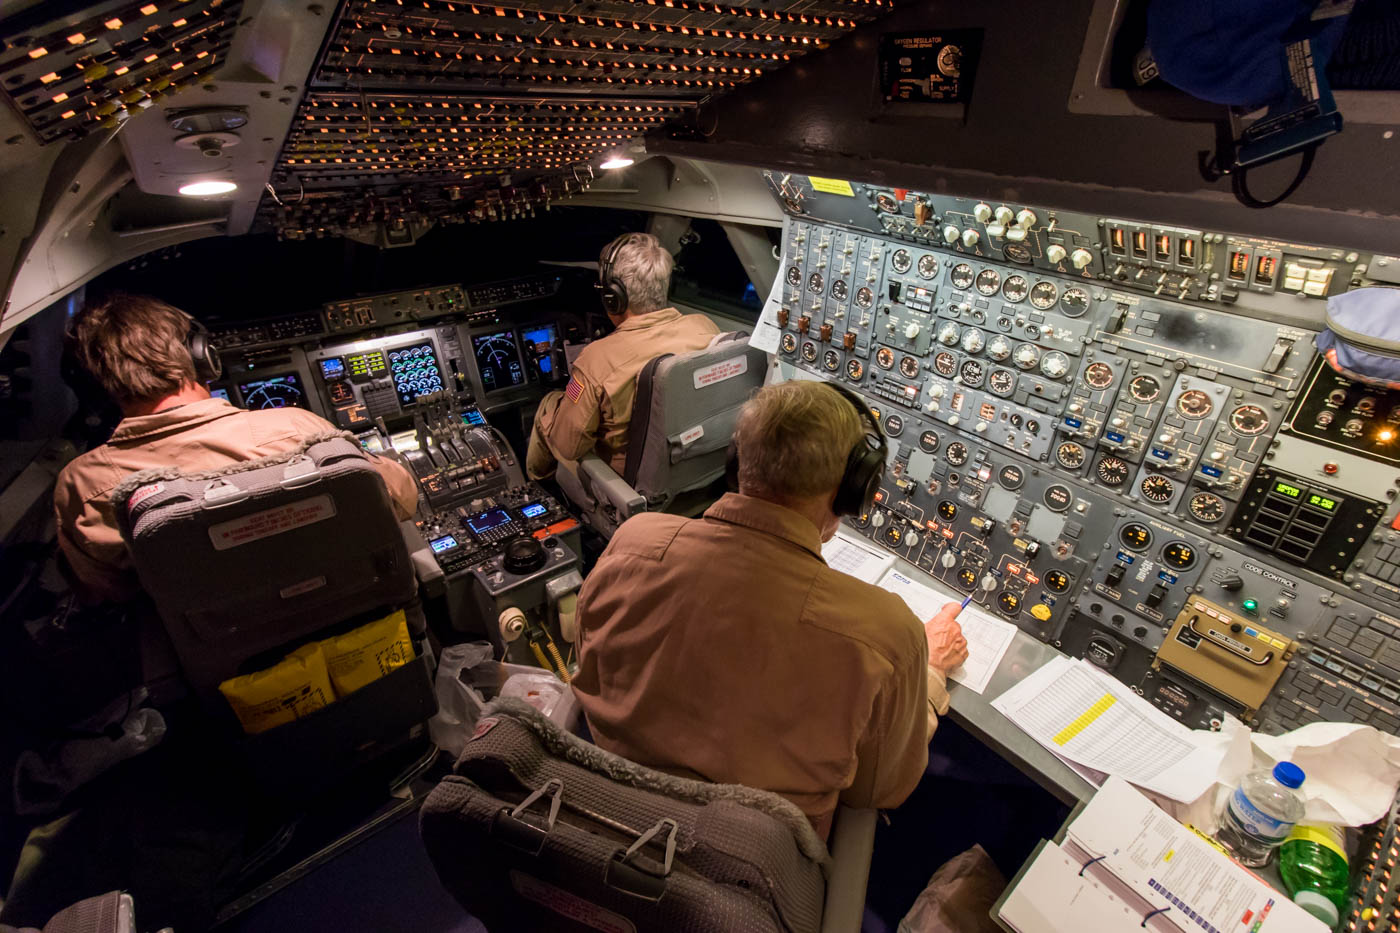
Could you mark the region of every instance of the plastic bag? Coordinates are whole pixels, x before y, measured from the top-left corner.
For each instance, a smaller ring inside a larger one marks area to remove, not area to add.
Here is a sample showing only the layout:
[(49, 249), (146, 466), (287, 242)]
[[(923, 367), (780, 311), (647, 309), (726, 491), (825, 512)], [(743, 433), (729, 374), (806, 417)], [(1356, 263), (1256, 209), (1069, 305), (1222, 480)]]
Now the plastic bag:
[(989, 916), (994, 903), (1006, 887), (1006, 880), (981, 845), (975, 846), (947, 861), (936, 870), (928, 884), (898, 926), (898, 933), (1000, 933), (1000, 928)]
[(548, 717), (563, 697), (568, 687), (553, 674), (542, 671), (538, 673), (514, 673), (506, 680), (499, 693), (500, 697), (513, 697), (523, 700)]
[(438, 702), (438, 713), (429, 720), (429, 733), (435, 745), (455, 756), (459, 755), (474, 728), (478, 712), (486, 702), (481, 694), (464, 683), (461, 677), (461, 672), (492, 662), (493, 650), (489, 643), (473, 642), (444, 648), (436, 674), (435, 691)]

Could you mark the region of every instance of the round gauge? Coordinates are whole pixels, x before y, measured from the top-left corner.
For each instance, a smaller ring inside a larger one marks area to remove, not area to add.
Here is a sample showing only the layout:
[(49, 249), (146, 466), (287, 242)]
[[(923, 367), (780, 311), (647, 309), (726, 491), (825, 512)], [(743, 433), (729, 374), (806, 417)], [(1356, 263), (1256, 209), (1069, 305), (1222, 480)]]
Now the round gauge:
[(1067, 441), (1060, 444), (1055, 453), (1056, 459), (1062, 466), (1072, 469), (1076, 469), (1083, 465), (1085, 457), (1085, 449), (1076, 442)]
[(920, 435), (918, 443), (921, 449), (927, 453), (934, 453), (939, 449), (940, 443), (940, 438), (938, 434), (930, 430), (931, 431), (925, 431)]
[(892, 350), (886, 347), (881, 347), (877, 350), (875, 359), (877, 364), (883, 369), (888, 370), (892, 368), (894, 364), (894, 354)]
[(1029, 293), (1030, 303), (1039, 310), (1047, 310), (1054, 307), (1059, 295), (1057, 286), (1053, 282), (1041, 281), (1032, 287)]
[(1254, 405), (1242, 405), (1233, 410), (1230, 416), (1230, 426), (1238, 433), (1245, 436), (1254, 436), (1263, 432), (1268, 427), (1268, 416), (1262, 408)]
[(968, 567), (963, 567), (957, 573), (956, 578), (959, 585), (966, 590), (972, 590), (976, 585), (977, 578), (974, 570)]
[(1061, 378), (1069, 371), (1070, 365), (1068, 357), (1060, 351), (1049, 351), (1043, 358), (1040, 365), (1041, 372), (1048, 378), (1057, 379)]
[(801, 271), (796, 265), (789, 267), (786, 273), (786, 279), (789, 284), (795, 287), (801, 285)]
[(1191, 568), (1196, 562), (1197, 558), (1195, 548), (1187, 542), (1180, 540), (1174, 540), (1165, 545), (1162, 550), (1162, 559), (1163, 563), (1177, 570), (1185, 570)]
[(1014, 274), (1007, 277), (1002, 287), (1002, 295), (1007, 301), (1018, 303), (1026, 298), (1029, 290), (1028, 282), (1024, 276), (1018, 274)]
[(824, 283), (821, 273), (814, 271), (808, 276), (807, 283), (808, 288), (811, 292), (819, 294), (822, 292)]
[(1013, 359), (1014, 363), (1021, 369), (1028, 370), (1035, 368), (1038, 364), (1040, 359), (1040, 351), (1036, 346), (1029, 344), (1022, 344), (1016, 348)]
[(1119, 540), (1125, 547), (1137, 551), (1145, 551), (1150, 545), (1152, 541), (1152, 534), (1146, 525), (1138, 522), (1132, 522), (1123, 526), (1119, 533)]
[(873, 293), (871, 289), (867, 287), (862, 287), (855, 293), (855, 304), (862, 309), (867, 309), (871, 307), (873, 303)]
[(830, 292), (831, 296), (839, 301), (844, 301), (848, 295), (848, 286), (846, 282), (838, 279), (832, 282), (830, 288)]
[(901, 417), (897, 414), (890, 414), (883, 420), (883, 428), (886, 434), (891, 437), (898, 437), (902, 432), (904, 428), (904, 423)]
[(1024, 472), (1017, 466), (1011, 464), (1002, 467), (998, 475), (998, 481), (1000, 485), (1009, 490), (1014, 491), (1019, 489), (1024, 484)]
[(1020, 596), (1009, 590), (1005, 590), (998, 594), (996, 602), (999, 610), (1006, 615), (1010, 616), (1014, 616), (1019, 612)]
[(1129, 382), (1129, 391), (1134, 400), (1143, 403), (1149, 403), (1159, 397), (1161, 389), (1160, 382), (1154, 377), (1150, 375), (1139, 375)]
[(1202, 492), (1195, 495), (1189, 500), (1188, 507), (1192, 516), (1203, 523), (1213, 523), (1220, 520), (1224, 516), (1225, 510), (1225, 504), (1221, 498), (1212, 493)]
[(1015, 376), (1011, 371), (1003, 369), (995, 369), (988, 374), (988, 387), (994, 393), (1003, 397), (1011, 395), (1015, 387)]
[(781, 342), (782, 351), (790, 354), (796, 351), (797, 345), (797, 339), (795, 335), (791, 333), (784, 333)]
[(802, 349), (802, 358), (808, 362), (813, 362), (817, 359), (818, 351), (816, 345), (809, 341), (803, 344)]
[(904, 273), (908, 272), (912, 264), (912, 258), (909, 252), (903, 249), (897, 249), (891, 256), (891, 265), (894, 270), (899, 273)]
[(985, 337), (982, 331), (976, 328), (969, 327), (963, 333), (961, 339), (961, 346), (964, 351), (970, 354), (974, 354), (982, 350), (985, 344)]
[(959, 263), (952, 268), (950, 272), (950, 281), (956, 288), (963, 289), (971, 288), (975, 275), (974, 271), (971, 266), (965, 263)]
[(996, 361), (1002, 361), (1008, 358), (1011, 354), (1012, 350), (1012, 346), (1009, 340), (1003, 336), (997, 335), (992, 338), (988, 343), (986, 349), (987, 355), (992, 359)]
[(1009, 242), (1003, 245), (1002, 250), (1005, 258), (1013, 262), (1024, 265), (1030, 265), (1033, 261), (1033, 256), (1029, 248), (1021, 243)]
[(978, 360), (965, 360), (960, 367), (959, 374), (964, 384), (974, 388), (980, 386), (984, 377), (983, 365)]
[(1087, 311), (1089, 303), (1089, 297), (1086, 291), (1078, 287), (1069, 287), (1062, 295), (1060, 301), (1062, 312), (1070, 317), (1079, 317)]
[(950, 321), (945, 321), (939, 325), (936, 335), (936, 339), (941, 343), (948, 346), (952, 346), (958, 343), (961, 332), (958, 325)]
[(1071, 581), (1070, 576), (1062, 570), (1056, 569), (1052, 569), (1044, 574), (1042, 579), (1047, 589), (1056, 593), (1060, 593), (1064, 592), (1069, 588)]
[(934, 367), (937, 373), (943, 376), (950, 378), (955, 374), (957, 367), (957, 360), (954, 354), (944, 351), (937, 353), (934, 359)]
[(1166, 477), (1159, 474), (1153, 474), (1144, 478), (1139, 485), (1139, 490), (1144, 497), (1152, 502), (1163, 503), (1170, 501), (1175, 489), (1173, 482)]
[(931, 254), (924, 254), (919, 259), (917, 263), (918, 275), (924, 279), (931, 279), (937, 274), (938, 268), (938, 262), (937, 257)]
[(834, 350), (827, 350), (823, 355), (823, 363), (826, 369), (833, 372), (837, 371), (840, 367), (840, 355)]
[(953, 521), (958, 513), (958, 507), (953, 501), (944, 499), (937, 504), (936, 510), (938, 515), (946, 521)]
[(892, 195), (881, 192), (876, 195), (876, 204), (881, 211), (891, 214), (896, 214), (900, 212), (899, 202)]
[(984, 269), (977, 274), (975, 281), (975, 286), (978, 292), (989, 297), (997, 294), (1000, 288), (1001, 281), (999, 273), (992, 269)]
[(1192, 389), (1184, 392), (1178, 397), (1176, 404), (1177, 411), (1185, 417), (1195, 420), (1201, 419), (1209, 415), (1213, 408), (1213, 404), (1209, 395), (1201, 390)]
[(899, 369), (902, 374), (908, 378), (912, 379), (917, 377), (919, 373), (919, 363), (916, 358), (909, 356), (903, 356), (899, 363)]
[(959, 442), (952, 442), (946, 447), (944, 455), (947, 462), (955, 466), (961, 466), (967, 461), (968, 455), (968, 450), (966, 446)]
[(1108, 363), (1096, 362), (1089, 365), (1084, 372), (1084, 380), (1091, 388), (1102, 389), (1111, 385), (1114, 379), (1114, 370)]
[(1130, 476), (1130, 467), (1126, 462), (1116, 456), (1104, 456), (1098, 463), (1096, 469), (1097, 476), (1103, 484), (1114, 487), (1122, 485)]
[(1065, 512), (1073, 502), (1073, 497), (1070, 491), (1066, 486), (1059, 484), (1052, 484), (1046, 488), (1042, 496), (1042, 500), (1049, 509), (1056, 512)]
[(858, 359), (850, 359), (846, 365), (846, 373), (849, 379), (856, 381), (860, 380), (863, 374), (863, 365)]

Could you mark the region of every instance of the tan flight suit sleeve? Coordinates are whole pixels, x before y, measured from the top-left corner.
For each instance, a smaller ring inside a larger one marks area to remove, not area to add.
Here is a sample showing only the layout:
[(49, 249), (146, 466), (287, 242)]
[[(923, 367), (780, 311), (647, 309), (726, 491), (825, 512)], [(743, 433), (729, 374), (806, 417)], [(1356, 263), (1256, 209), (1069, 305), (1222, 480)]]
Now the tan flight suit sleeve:
[(370, 454), (369, 460), (386, 485), (397, 517), (400, 521), (410, 519), (415, 515), (418, 503), (418, 489), (414, 479), (406, 467), (394, 460)]
[(536, 417), (536, 429), (557, 460), (576, 461), (595, 449), (600, 424), (603, 393), (602, 385), (584, 372), (576, 365), (571, 376), (569, 387), (560, 393), (552, 406), (542, 403)]
[(103, 511), (111, 512), (106, 499), (87, 501), (79, 490), (65, 474), (61, 473), (55, 485), (54, 500), (58, 544), (74, 576), (74, 589), (82, 601), (89, 604), (105, 600), (124, 601), (134, 596), (140, 589), (134, 571), (130, 569), (126, 548), (116, 527), (115, 519)]

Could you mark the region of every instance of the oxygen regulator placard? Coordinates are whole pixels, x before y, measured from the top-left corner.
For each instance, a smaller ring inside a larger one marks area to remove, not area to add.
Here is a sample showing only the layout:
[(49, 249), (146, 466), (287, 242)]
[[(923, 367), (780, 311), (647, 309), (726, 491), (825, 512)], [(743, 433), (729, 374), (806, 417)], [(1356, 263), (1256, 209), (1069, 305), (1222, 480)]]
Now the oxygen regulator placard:
[(881, 87), (885, 101), (920, 102), (964, 102), (970, 97), (972, 82), (982, 41), (982, 31), (977, 28), (933, 32), (886, 34), (881, 37), (880, 52)]

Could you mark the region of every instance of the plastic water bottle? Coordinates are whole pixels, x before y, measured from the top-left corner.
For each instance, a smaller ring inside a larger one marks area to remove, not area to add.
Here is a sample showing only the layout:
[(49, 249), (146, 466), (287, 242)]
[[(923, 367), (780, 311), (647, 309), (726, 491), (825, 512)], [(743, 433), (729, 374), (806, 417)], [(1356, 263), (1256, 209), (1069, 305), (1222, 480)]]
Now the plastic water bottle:
[(1279, 848), (1279, 867), (1280, 875), (1295, 903), (1331, 927), (1335, 927), (1348, 900), (1350, 878), (1343, 829), (1330, 825), (1297, 825)]
[(1303, 771), (1291, 762), (1280, 762), (1271, 770), (1259, 770), (1247, 774), (1230, 797), (1216, 838), (1242, 865), (1254, 868), (1263, 867), (1269, 860), (1273, 850), (1281, 844), (1304, 814), (1304, 803), (1294, 791), (1306, 779)]

